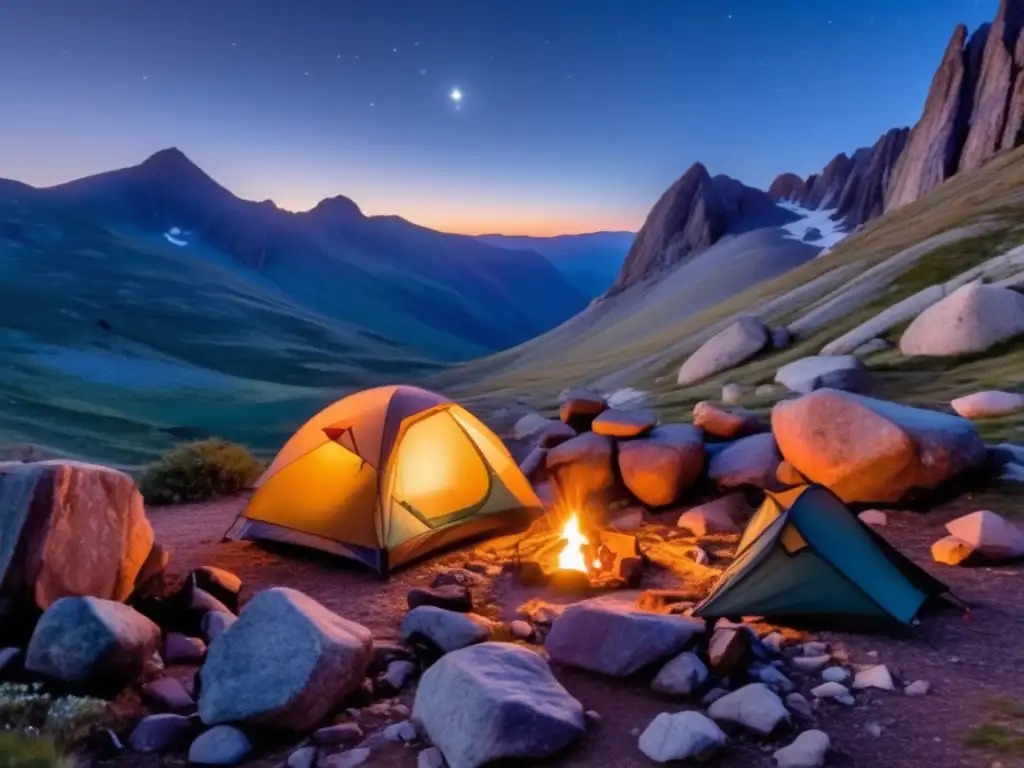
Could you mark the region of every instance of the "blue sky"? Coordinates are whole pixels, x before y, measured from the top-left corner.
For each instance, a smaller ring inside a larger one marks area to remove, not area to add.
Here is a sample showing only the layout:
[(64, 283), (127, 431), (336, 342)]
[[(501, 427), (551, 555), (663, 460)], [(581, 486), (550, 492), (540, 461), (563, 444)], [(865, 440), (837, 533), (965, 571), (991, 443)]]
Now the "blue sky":
[[(341, 0), (4, 0), (0, 5), (0, 175), (42, 186), (138, 162), (161, 147), (176, 146), (240, 197), (274, 200), (283, 207), (305, 210), (327, 195), (346, 194), (369, 213), (395, 213), (428, 226), (464, 232), (550, 233), (638, 227), (658, 195), (694, 161), (763, 188), (780, 172), (815, 173), (836, 153), (872, 143), (886, 129), (916, 121), (936, 67), (957, 22), (973, 28), (994, 17), (998, 0)], [(455, 87), (464, 95), (458, 108), (449, 95)]]

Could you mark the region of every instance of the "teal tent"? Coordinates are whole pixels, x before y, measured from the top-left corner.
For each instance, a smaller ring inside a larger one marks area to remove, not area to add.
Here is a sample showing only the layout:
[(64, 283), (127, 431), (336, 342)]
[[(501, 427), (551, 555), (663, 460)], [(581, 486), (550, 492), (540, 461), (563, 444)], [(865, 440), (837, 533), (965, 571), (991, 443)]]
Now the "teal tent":
[(910, 624), (924, 604), (932, 598), (948, 593), (948, 588), (905, 557), (859, 519), (830, 491), (818, 485), (805, 485), (770, 494), (752, 518), (739, 543), (735, 559), (706, 598), (694, 610), (694, 616), (707, 619), (748, 616), (808, 618), (831, 617)]

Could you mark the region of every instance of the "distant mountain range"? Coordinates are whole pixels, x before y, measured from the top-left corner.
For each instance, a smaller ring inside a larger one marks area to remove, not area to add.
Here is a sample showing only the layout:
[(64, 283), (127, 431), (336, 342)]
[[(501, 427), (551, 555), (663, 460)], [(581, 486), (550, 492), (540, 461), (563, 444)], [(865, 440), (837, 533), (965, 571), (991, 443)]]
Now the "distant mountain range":
[[(230, 265), (308, 311), (357, 331), (379, 336), (421, 357), (448, 360), (463, 359), (514, 345), (563, 321), (585, 306), (585, 297), (542, 255), (530, 251), (510, 252), (468, 236), (439, 233), (394, 216), (364, 216), (355, 203), (345, 197), (328, 198), (306, 213), (292, 213), (279, 209), (271, 202), (242, 201), (210, 178), (176, 148), (160, 151), (139, 165), (43, 189), (6, 181), (0, 188), (2, 198), (32, 206), (34, 217), (59, 219), (69, 213), (183, 260), (200, 259)], [(15, 246), (29, 234), (14, 224), (8, 210), (0, 248)], [(112, 296), (110, 306), (97, 308), (97, 314), (117, 314), (117, 303)]]
[(614, 281), (636, 236), (634, 232), (614, 231), (604, 231), (592, 233), (541, 237), (494, 235), (482, 235), (478, 239), (495, 246), (511, 250), (527, 250), (542, 254), (587, 298), (593, 298), (605, 292)]
[[(724, 176), (712, 176), (700, 162), (693, 165), (655, 204), (636, 238), (608, 295), (612, 296), (640, 283), (659, 279), (724, 238), (761, 228), (782, 226), (821, 211), (843, 232), (851, 232), (868, 221), (915, 201), (955, 174), (981, 167), (999, 152), (1024, 145), (1024, 0), (1001, 0), (996, 18), (970, 35), (962, 24), (954, 32), (935, 75), (919, 122), (912, 128), (895, 128), (883, 134), (873, 146), (835, 156), (822, 171), (805, 179), (793, 173), (781, 173), (764, 192)], [(805, 241), (814, 245), (815, 231)]]

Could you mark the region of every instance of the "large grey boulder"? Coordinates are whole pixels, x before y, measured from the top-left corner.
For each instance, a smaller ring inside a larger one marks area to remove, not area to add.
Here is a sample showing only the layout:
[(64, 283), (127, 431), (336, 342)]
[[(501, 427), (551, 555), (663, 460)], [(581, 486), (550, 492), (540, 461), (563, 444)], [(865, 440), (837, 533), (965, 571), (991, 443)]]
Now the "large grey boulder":
[(965, 418), (974, 419), (996, 417), (1010, 414), (1024, 410), (1024, 395), (1000, 391), (982, 391), (954, 399), (951, 403), (951, 407), (959, 415)]
[(491, 642), (464, 648), (445, 655), (422, 675), (411, 715), (443, 754), (450, 768), (476, 768), (500, 759), (517, 760), (525, 765), (558, 753), (583, 734), (585, 727), (583, 707), (554, 678), (547, 663), (534, 652), (513, 644)]
[(545, 643), (550, 659), (555, 662), (615, 677), (628, 676), (651, 664), (664, 660), (685, 650), (704, 632), (704, 622), (681, 617), (644, 612), (613, 598), (596, 598), (571, 605), (553, 623)]
[(709, 675), (709, 670), (696, 654), (689, 652), (684, 652), (664, 665), (655, 677), (651, 684), (652, 690), (673, 695), (688, 695), (694, 693), (706, 683)]
[(829, 389), (822, 389), (800, 398), (778, 403), (772, 411), (772, 429), (783, 456), (799, 473), (813, 482), (826, 486), (847, 502), (897, 502), (912, 491), (932, 489), (960, 474), (980, 469), (986, 461), (985, 447), (974, 425), (962, 418)]
[(649, 758), (659, 763), (689, 760), (705, 761), (728, 742), (726, 736), (714, 721), (699, 712), (687, 711), (674, 713), (661, 713), (652, 721), (639, 738), (639, 748)]
[(867, 369), (857, 356), (849, 355), (841, 356), (816, 356), (806, 357), (787, 364), (778, 370), (775, 377), (776, 382), (799, 394), (807, 394), (821, 388), (830, 388), (855, 392), (865, 392), (871, 387), (870, 376)]
[(131, 594), (141, 570), (154, 546), (154, 535), (144, 510), (142, 497), (131, 477), (117, 470), (79, 462), (51, 460), (33, 463), (0, 463), (0, 579), (2, 596), (44, 609), (66, 596), (89, 596), (122, 602)]
[(762, 683), (751, 683), (724, 696), (713, 703), (708, 710), (708, 715), (715, 720), (736, 723), (755, 733), (768, 736), (780, 723), (789, 721), (789, 713), (779, 696)]
[(618, 464), (624, 484), (641, 502), (653, 507), (665, 506), (675, 501), (696, 482), (704, 469), (705, 459), (703, 436), (699, 430), (689, 425), (676, 424), (657, 427), (645, 438), (621, 442), (618, 452)]
[(777, 480), (776, 472), (782, 459), (774, 437), (770, 432), (751, 436), (733, 442), (712, 457), (709, 464), (708, 475), (719, 487), (725, 489), (749, 486), (763, 489), (773, 487)]
[(776, 751), (773, 755), (777, 768), (820, 768), (825, 765), (826, 756), (830, 746), (830, 740), (827, 734), (818, 730), (811, 730), (800, 733), (791, 744)]
[(414, 609), (405, 616), (402, 623), (402, 637), (407, 642), (416, 639), (426, 639), (439, 650), (445, 653), (487, 640), (494, 628), (492, 622), (481, 616), (470, 613), (459, 613), (432, 606), (423, 605)]
[(686, 386), (696, 383), (716, 374), (730, 369), (755, 356), (771, 344), (770, 332), (758, 318), (751, 316), (745, 316), (710, 338), (685, 361), (678, 372), (677, 381), (679, 385)]
[(971, 283), (958, 289), (920, 314), (905, 330), (899, 342), (900, 351), (905, 355), (940, 356), (952, 356), (983, 352), (995, 345), (1024, 333), (1024, 296), (1007, 288)]
[(333, 613), (308, 596), (294, 589), (278, 587), (263, 591), (248, 602), (235, 622), (213, 640), (200, 673), (201, 689), (197, 712), (207, 725), (233, 722), (243, 722), (299, 731), (312, 728), (362, 683), (373, 656), (373, 637), (368, 629)]
[(25, 667), (30, 671), (65, 682), (110, 687), (118, 687), (132, 681), (143, 669), (160, 646), (160, 629), (150, 620), (124, 604), (91, 597), (66, 597), (56, 601), (45, 611), (35, 627), (26, 654)]

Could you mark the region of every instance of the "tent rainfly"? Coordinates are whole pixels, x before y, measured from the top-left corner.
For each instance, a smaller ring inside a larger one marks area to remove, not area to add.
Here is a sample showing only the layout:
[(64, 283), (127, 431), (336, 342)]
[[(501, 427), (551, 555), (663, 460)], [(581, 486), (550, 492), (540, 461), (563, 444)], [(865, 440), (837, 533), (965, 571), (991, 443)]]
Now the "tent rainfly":
[(307, 422), (287, 442), (258, 482), (251, 500), (224, 537), (228, 539), (270, 539), (322, 550), (365, 563), (382, 575), (403, 564), (453, 543), (488, 532), (524, 528), (544, 508), (502, 442), (481, 422), (462, 407), (438, 395), (414, 387), (388, 386), (359, 392), (330, 405)]
[(796, 618), (845, 617), (866, 621), (909, 625), (927, 600), (949, 593), (948, 588), (902, 555), (883, 538), (855, 516), (833, 493), (821, 486), (805, 484), (779, 493), (769, 493), (742, 535), (733, 563), (722, 575), (710, 593), (694, 610), (694, 616), (707, 619), (753, 615)]

